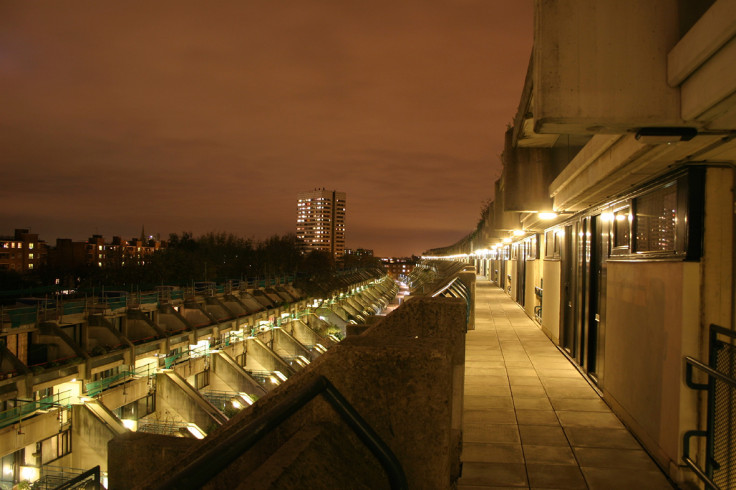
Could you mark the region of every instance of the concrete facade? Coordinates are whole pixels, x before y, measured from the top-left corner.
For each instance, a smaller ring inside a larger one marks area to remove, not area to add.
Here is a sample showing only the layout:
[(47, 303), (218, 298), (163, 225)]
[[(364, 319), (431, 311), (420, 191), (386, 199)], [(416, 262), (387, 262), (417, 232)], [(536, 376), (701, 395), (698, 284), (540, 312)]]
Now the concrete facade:
[(734, 419), (709, 420), (705, 393), (685, 385), (685, 357), (708, 361), (711, 351), (711, 323), (735, 332), (734, 321), (734, 190), (736, 159), (736, 36), (736, 10), (730, 1), (699, 2), (571, 1), (553, 2), (535, 1), (535, 42), (519, 110), (507, 138), (502, 178), (495, 183), (494, 217), (456, 245), (427, 252), (425, 256), (467, 260), (518, 303), (539, 328), (578, 364), (620, 419), (629, 427), (663, 470), (679, 485), (705, 486), (693, 465), (728, 488), (727, 476), (736, 466), (736, 447), (726, 444), (715, 466), (706, 454), (714, 437), (704, 435), (714, 423), (728, 428)]
[[(0, 414), (4, 463), (3, 484), (38, 481), (47, 484), (62, 470), (70, 478), (77, 474), (68, 468), (88, 469), (99, 464), (106, 482), (106, 472), (120, 462), (107, 454), (109, 439), (138, 430), (165, 438), (202, 436), (219, 426), (241, 408), (256, 401), (302, 367), (317, 359), (340, 341), (330, 334), (341, 331), (313, 314), (316, 309), (334, 307), (338, 300), (362, 296), (355, 303), (375, 312), (374, 304), (387, 304), (398, 289), (390, 278), (363, 273), (345, 277), (344, 288), (321, 300), (301, 299), (298, 291), (286, 286), (276, 286), (260, 296), (269, 301), (251, 313), (248, 308), (237, 309), (238, 300), (251, 301), (256, 291), (231, 284), (188, 290), (165, 288), (157, 292), (96, 298), (59, 304), (3, 309), (0, 315), (3, 336), (31, 340), (31, 346), (47, 345), (48, 363), (30, 368), (26, 365), (37, 347), (15, 346), (16, 355), (4, 348), (0, 399), (8, 409)], [(248, 345), (261, 345), (260, 353), (248, 349)], [(187, 317), (205, 324), (192, 323)]]

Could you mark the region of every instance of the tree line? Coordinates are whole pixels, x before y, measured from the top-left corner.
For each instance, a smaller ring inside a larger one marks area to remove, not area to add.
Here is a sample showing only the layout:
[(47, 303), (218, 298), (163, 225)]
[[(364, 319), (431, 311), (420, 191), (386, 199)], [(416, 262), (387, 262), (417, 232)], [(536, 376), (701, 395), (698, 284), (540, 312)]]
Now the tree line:
[(285, 276), (318, 278), (331, 276), (337, 268), (364, 268), (381, 267), (380, 260), (372, 257), (346, 257), (344, 262), (336, 264), (330, 254), (314, 251), (305, 253), (302, 243), (294, 234), (274, 235), (264, 240), (244, 238), (225, 232), (212, 232), (196, 237), (192, 233), (170, 234), (166, 246), (144, 257), (141, 263), (129, 260), (124, 263), (120, 260), (104, 263), (102, 267), (95, 264), (70, 265), (56, 264), (47, 264), (34, 271), (22, 275), (11, 271), (0, 271), (0, 290), (14, 290), (38, 287), (53, 287), (84, 290), (102, 288), (128, 290), (147, 290), (163, 284), (183, 286), (202, 281), (224, 282), (230, 280), (266, 279)]

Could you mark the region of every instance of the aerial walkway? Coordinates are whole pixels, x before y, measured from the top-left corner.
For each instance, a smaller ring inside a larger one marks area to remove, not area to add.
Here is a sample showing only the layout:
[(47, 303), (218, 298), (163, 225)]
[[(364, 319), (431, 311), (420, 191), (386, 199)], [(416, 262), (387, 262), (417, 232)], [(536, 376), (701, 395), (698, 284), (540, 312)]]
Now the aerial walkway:
[(463, 423), (462, 476), (458, 483), (459, 490), (507, 487), (561, 489), (673, 489), (672, 485), (644, 450), (575, 367), (512, 299), (484, 278), (476, 281), (475, 329), (467, 332)]

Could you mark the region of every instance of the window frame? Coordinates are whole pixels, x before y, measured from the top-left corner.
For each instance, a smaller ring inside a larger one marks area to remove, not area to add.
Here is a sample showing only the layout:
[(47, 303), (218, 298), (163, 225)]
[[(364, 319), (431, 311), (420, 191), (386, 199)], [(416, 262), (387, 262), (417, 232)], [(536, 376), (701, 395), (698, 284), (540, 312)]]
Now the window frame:
[[(623, 199), (616, 201), (601, 211), (612, 218), (609, 228), (610, 260), (644, 260), (671, 259), (698, 261), (702, 255), (705, 169), (691, 167), (670, 175), (642, 188)], [(674, 247), (669, 250), (640, 250), (637, 241), (637, 227), (639, 223), (637, 216), (637, 208), (641, 198), (649, 196), (656, 192), (674, 185), (676, 190), (676, 218)], [(616, 246), (615, 212), (629, 208), (629, 244)]]

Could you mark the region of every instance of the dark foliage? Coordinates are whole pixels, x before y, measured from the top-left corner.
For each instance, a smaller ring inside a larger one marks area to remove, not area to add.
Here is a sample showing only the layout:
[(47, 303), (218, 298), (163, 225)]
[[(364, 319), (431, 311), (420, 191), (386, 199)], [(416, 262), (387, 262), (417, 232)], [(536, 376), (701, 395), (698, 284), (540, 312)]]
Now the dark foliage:
[(60, 267), (47, 266), (32, 277), (8, 274), (0, 279), (0, 289), (19, 289), (28, 286), (29, 280), (35, 285), (53, 286), (58, 278), (60, 287), (85, 289), (100, 288), (130, 290), (149, 290), (158, 285), (189, 285), (195, 282), (259, 279), (296, 275), (304, 270), (315, 271), (323, 267), (329, 270), (334, 267), (329, 260), (316, 263), (310, 254), (302, 255), (302, 246), (294, 234), (275, 235), (262, 241), (242, 238), (228, 233), (210, 233), (196, 238), (190, 233), (170, 234), (167, 246), (143, 258), (140, 263), (109, 257), (108, 265), (97, 267), (92, 265), (77, 267), (73, 270), (66, 270)]

